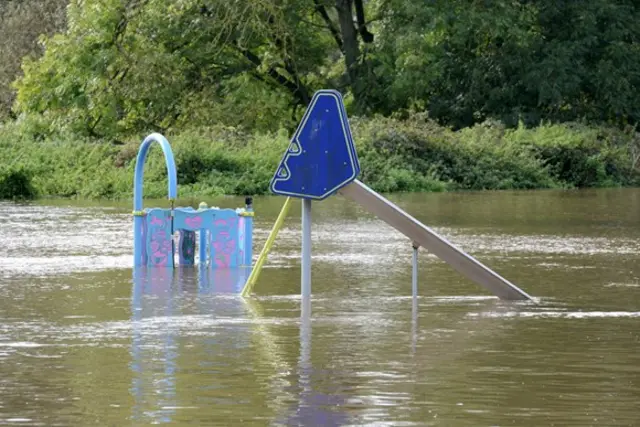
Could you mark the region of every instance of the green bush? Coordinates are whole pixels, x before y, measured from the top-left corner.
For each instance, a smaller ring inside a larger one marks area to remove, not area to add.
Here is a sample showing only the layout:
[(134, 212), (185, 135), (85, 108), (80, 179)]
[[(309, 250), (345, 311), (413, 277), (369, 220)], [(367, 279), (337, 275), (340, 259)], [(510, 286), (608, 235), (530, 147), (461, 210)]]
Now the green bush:
[(37, 194), (32, 182), (32, 176), (30, 171), (22, 167), (0, 167), (0, 199), (33, 199)]
[[(589, 127), (577, 124), (543, 125), (536, 128), (520, 127), (508, 130), (499, 123), (486, 123), (457, 131), (450, 130), (420, 116), (415, 116), (405, 120), (376, 117), (368, 119), (352, 119), (351, 124), (362, 169), (360, 179), (379, 192), (399, 192), (627, 186), (638, 184), (638, 173), (632, 160), (633, 144), (637, 137), (613, 129)], [(0, 127), (0, 163), (20, 166), (1, 169), (0, 190), (3, 198), (44, 196), (90, 198), (131, 198), (137, 148), (145, 135), (132, 136), (124, 145), (115, 145), (108, 141), (77, 139), (70, 135), (57, 135), (55, 139), (36, 140), (18, 122)], [(287, 132), (252, 134), (228, 127), (219, 126), (167, 133), (176, 158), (180, 197), (196, 197), (220, 195), (255, 195), (268, 193), (269, 182), (290, 139)], [(145, 198), (164, 198), (167, 194), (166, 165), (160, 148), (155, 146), (149, 152), (145, 167), (144, 194)]]
[(527, 129), (522, 126), (509, 132), (507, 136), (511, 143), (526, 148), (546, 166), (549, 176), (568, 187), (602, 187), (634, 185), (638, 183), (638, 173), (631, 165), (629, 149), (633, 139), (628, 134), (610, 129), (590, 127), (584, 125), (568, 123), (570, 124), (542, 125), (534, 129)]
[[(418, 117), (404, 122), (380, 118), (376, 120), (357, 123), (355, 127), (359, 136), (364, 179), (373, 186), (389, 191), (441, 191), (447, 189), (467, 189), (471, 190), (494, 189), (517, 189), (548, 188), (557, 186), (556, 181), (549, 176), (541, 161), (527, 150), (503, 140), (498, 130), (479, 127), (454, 132)], [(394, 179), (398, 170), (409, 172), (411, 177), (410, 181)]]

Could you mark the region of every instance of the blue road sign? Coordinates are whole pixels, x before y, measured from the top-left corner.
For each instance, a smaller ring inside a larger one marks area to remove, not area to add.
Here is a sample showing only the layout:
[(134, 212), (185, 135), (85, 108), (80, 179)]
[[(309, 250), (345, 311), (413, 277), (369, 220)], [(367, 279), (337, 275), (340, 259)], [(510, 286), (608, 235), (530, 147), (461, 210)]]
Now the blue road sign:
[(324, 199), (354, 180), (360, 172), (360, 168), (341, 94), (334, 90), (320, 90), (315, 93), (308, 108), (285, 153), (271, 181), (270, 187), (272, 192), (276, 194), (318, 200)]

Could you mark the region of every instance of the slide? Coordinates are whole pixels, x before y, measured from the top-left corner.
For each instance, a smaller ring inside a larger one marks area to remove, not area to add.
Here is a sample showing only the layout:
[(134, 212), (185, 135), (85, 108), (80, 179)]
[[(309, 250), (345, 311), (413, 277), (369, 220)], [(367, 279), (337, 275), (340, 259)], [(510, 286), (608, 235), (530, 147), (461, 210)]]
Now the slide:
[(464, 276), (485, 288), (500, 298), (507, 300), (527, 300), (532, 299), (529, 295), (484, 265), (455, 246), (426, 226), (358, 180), (355, 180), (338, 191), (339, 193), (357, 203), (387, 223), (406, 236), (418, 245), (428, 250), (447, 263)]
[(269, 186), (273, 194), (303, 199), (302, 217), (303, 221), (303, 284), (310, 282), (310, 270), (304, 268), (310, 265), (309, 247), (310, 235), (310, 212), (312, 200), (321, 201), (337, 193), (354, 201), (408, 237), (415, 245), (420, 246), (433, 253), (463, 275), (504, 300), (531, 300), (529, 295), (475, 259), (456, 247), (432, 230), (356, 179), (360, 172), (360, 166), (342, 96), (336, 90), (319, 90), (315, 94), (279, 164)]

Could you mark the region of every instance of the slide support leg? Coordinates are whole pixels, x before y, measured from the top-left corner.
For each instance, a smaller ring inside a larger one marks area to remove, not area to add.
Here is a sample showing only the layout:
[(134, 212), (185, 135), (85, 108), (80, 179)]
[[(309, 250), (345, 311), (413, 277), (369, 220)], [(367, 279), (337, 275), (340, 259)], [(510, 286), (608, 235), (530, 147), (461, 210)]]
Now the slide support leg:
[(412, 296), (415, 300), (417, 298), (418, 290), (418, 247), (414, 243), (413, 247), (412, 268)]

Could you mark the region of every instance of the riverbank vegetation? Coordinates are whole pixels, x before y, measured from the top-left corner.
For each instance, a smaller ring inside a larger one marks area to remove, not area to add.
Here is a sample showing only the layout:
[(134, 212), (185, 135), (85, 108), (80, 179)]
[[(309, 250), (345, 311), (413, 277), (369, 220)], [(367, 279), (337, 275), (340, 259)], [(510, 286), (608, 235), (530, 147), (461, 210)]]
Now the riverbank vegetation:
[[(640, 93), (639, 6), (627, 1), (597, 0), (588, 2), (510, 1), (307, 0), (253, 0), (230, 2), (223, 0), (12, 0), (0, 4), (0, 72), (0, 198), (47, 196), (103, 198), (130, 197), (132, 189), (133, 170), (138, 144), (149, 132), (160, 132), (169, 138), (176, 154), (181, 196), (267, 193), (268, 182), (314, 90), (335, 87), (344, 94), (362, 167), (362, 180), (380, 192), (556, 188), (637, 185), (640, 135), (637, 131)], [(145, 173), (146, 195), (164, 197), (164, 166), (158, 150), (154, 150)]]
[[(638, 147), (634, 134), (570, 123), (508, 129), (503, 124), (488, 122), (454, 131), (418, 116), (400, 120), (381, 117), (351, 120), (362, 169), (361, 180), (380, 192), (598, 187), (636, 185), (638, 180), (632, 147)], [(2, 127), (0, 159), (0, 188), (9, 188), (0, 197), (44, 195), (49, 196), (93, 198), (118, 198), (131, 197), (135, 159), (140, 141), (134, 140), (120, 146), (93, 139), (82, 140), (73, 135), (44, 143), (35, 141), (16, 125)], [(200, 196), (226, 194), (263, 194), (268, 192), (268, 184), (290, 136), (284, 130), (272, 133), (251, 133), (232, 128), (219, 126), (168, 133), (176, 158), (181, 196)], [(166, 172), (161, 150), (152, 149), (145, 171), (145, 196), (166, 197)]]

